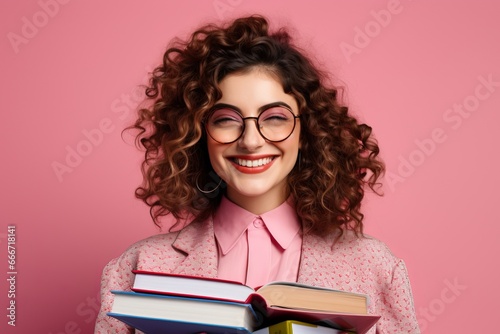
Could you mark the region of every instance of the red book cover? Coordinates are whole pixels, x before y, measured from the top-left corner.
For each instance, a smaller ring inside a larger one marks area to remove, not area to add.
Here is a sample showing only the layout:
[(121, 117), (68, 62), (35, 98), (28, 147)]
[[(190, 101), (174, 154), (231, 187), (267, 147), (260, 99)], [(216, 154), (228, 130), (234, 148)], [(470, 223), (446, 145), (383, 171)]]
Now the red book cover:
[[(134, 270), (135, 278), (134, 284), (132, 290), (137, 292), (163, 294), (170, 295), (188, 297), (202, 298), (244, 303), (255, 290), (239, 282), (214, 278), (203, 277), (165, 273)], [(196, 284), (193, 284), (192, 280), (196, 280)]]

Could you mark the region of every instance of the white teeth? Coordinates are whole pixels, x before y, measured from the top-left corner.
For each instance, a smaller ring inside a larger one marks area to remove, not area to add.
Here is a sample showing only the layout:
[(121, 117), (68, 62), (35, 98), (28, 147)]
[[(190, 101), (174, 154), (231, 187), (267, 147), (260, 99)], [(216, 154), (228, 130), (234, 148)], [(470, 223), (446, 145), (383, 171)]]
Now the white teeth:
[(265, 165), (269, 163), (274, 159), (270, 157), (266, 158), (254, 160), (238, 159), (235, 159), (235, 162), (240, 165), (246, 167), (259, 167)]

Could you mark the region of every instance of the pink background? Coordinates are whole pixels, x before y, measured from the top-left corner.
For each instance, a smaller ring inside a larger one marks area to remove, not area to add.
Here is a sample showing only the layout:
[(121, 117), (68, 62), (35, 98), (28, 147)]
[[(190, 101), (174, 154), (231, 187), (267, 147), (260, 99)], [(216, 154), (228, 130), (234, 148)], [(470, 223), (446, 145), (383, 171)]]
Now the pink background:
[[(32, 0), (0, 3), (1, 67), (1, 166), (0, 261), (4, 277), (0, 282), (0, 333), (92, 333), (101, 269), (134, 241), (158, 232), (150, 220), (147, 208), (132, 195), (141, 177), (138, 166), (141, 156), (131, 144), (120, 137), (121, 129), (129, 123), (139, 99), (136, 87), (143, 82), (147, 71), (157, 64), (168, 41), (175, 36), (184, 36), (201, 23), (252, 13), (266, 14), (277, 24), (286, 23), (296, 29), (300, 43), (344, 84), (351, 109), (374, 128), (389, 172), (383, 199), (368, 195), (366, 206), (366, 232), (386, 242), (396, 255), (406, 260), (412, 282), (417, 311), (424, 333), (464, 333), (488, 330), (497, 316), (499, 271), (498, 150), (497, 139), (500, 105), (500, 26), (498, 2), (492, 1), (294, 1), (217, 0), (213, 1), (80, 1)], [(7, 225), (17, 226), (16, 327), (7, 326)], [(463, 116), (453, 109), (463, 105)], [(81, 152), (80, 159), (68, 152)], [(66, 169), (56, 173), (53, 166)]]

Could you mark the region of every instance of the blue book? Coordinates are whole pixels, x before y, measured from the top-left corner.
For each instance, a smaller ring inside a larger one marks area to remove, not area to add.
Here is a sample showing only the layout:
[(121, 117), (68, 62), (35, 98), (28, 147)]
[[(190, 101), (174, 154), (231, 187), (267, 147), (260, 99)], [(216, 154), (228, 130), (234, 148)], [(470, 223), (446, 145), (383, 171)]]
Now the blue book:
[(218, 334), (252, 334), (247, 328), (241, 327), (235, 327), (219, 325), (214, 325), (202, 323), (181, 321), (174, 321), (162, 319), (139, 317), (135, 317), (127, 315), (123, 315), (114, 313), (109, 313), (109, 315), (147, 334), (193, 334), (197, 333)]
[(205, 332), (209, 334), (250, 334), (260, 325), (259, 316), (249, 304), (225, 301), (150, 294), (122, 291), (112, 291), (114, 295), (114, 302), (111, 311), (108, 315), (148, 334), (191, 334), (199, 332)]

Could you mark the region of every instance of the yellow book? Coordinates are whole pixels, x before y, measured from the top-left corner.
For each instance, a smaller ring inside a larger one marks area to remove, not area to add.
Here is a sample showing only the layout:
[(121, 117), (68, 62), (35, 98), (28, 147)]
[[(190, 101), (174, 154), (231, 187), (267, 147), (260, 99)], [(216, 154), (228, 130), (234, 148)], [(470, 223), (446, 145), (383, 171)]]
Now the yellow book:
[(253, 334), (343, 334), (348, 332), (343, 331), (329, 327), (321, 326), (316, 325), (299, 321), (291, 320), (287, 320), (253, 332)]

